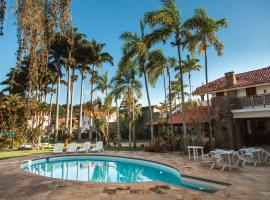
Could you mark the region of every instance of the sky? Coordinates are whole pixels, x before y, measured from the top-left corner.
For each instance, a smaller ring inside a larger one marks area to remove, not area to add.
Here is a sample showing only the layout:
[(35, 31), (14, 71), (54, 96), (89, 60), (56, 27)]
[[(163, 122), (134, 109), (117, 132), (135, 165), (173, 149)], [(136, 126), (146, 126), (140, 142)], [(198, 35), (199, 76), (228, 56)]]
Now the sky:
[[(217, 35), (224, 45), (224, 54), (218, 57), (213, 48), (210, 48), (208, 54), (209, 80), (211, 81), (223, 76), (225, 72), (234, 71), (238, 73), (270, 66), (270, 0), (176, 0), (176, 4), (181, 12), (183, 22), (194, 15), (194, 9), (202, 7), (206, 9), (209, 16), (219, 19), (225, 17), (228, 22), (228, 27), (218, 32)], [(114, 58), (114, 67), (106, 63), (100, 71), (101, 74), (108, 70), (111, 78), (117, 69), (117, 66), (122, 54), (121, 48), (123, 42), (118, 38), (123, 31), (139, 32), (139, 21), (143, 16), (145, 12), (155, 10), (161, 7), (160, 0), (73, 0), (71, 8), (74, 26), (78, 28), (80, 32), (86, 34), (89, 40), (94, 39), (99, 42), (106, 43), (105, 51), (109, 52)], [(16, 35), (16, 30), (15, 19), (13, 13), (14, 0), (8, 0), (8, 13), (5, 28), (4, 36), (0, 37), (0, 81), (5, 80), (5, 75), (9, 72), (9, 68), (14, 67), (16, 61), (16, 57), (15, 53), (18, 47)], [(150, 96), (152, 105), (164, 101), (164, 93), (162, 77), (161, 76), (155, 87), (150, 87)], [(204, 83), (204, 67), (201, 71), (192, 73), (192, 84), (193, 90)], [(169, 41), (164, 45), (158, 45), (154, 48), (162, 48), (165, 56), (176, 56), (177, 49), (171, 46)], [(80, 77), (75, 86), (75, 95), (74, 103), (78, 104), (80, 100)], [(64, 104), (66, 100), (66, 87), (62, 86), (60, 96), (60, 103)], [(143, 79), (141, 79), (143, 84), (142, 97), (140, 101), (143, 105), (147, 105), (147, 99)], [(88, 83), (85, 84), (84, 102), (89, 101), (90, 97), (89, 93), (90, 87)], [(203, 67), (204, 59), (200, 55), (196, 55)], [(95, 96), (105, 96), (100, 93), (96, 93)], [(184, 51), (182, 56), (185, 57), (188, 52)], [(184, 79), (187, 84), (188, 80), (186, 75)], [(0, 85), (0, 90), (5, 87)]]

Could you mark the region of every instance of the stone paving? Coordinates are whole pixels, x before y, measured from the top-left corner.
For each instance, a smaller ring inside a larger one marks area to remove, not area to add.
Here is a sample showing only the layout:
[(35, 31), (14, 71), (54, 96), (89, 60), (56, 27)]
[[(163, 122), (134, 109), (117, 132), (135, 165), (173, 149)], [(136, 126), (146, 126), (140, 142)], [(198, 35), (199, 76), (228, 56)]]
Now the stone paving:
[(221, 200), (225, 199), (242, 200), (270, 200), (270, 164), (255, 167), (247, 166), (244, 168), (235, 169), (231, 172), (227, 171), (221, 172), (217, 169), (209, 170), (209, 165), (201, 161), (190, 161), (187, 157), (183, 156), (176, 152), (172, 153), (125, 152), (118, 152), (106, 151), (101, 154), (110, 155), (125, 156), (137, 158), (141, 158), (161, 162), (171, 165), (178, 168), (182, 174), (229, 183), (232, 185), (215, 193), (206, 193), (184, 188), (175, 187), (160, 183), (143, 183), (121, 184), (93, 183), (59, 180), (40, 176), (25, 172), (20, 169), (20, 164), (26, 160), (42, 157), (42, 155), (36, 155), (0, 160), (0, 199), (18, 200), (22, 199), (35, 200), (73, 199), (110, 200), (169, 200)]

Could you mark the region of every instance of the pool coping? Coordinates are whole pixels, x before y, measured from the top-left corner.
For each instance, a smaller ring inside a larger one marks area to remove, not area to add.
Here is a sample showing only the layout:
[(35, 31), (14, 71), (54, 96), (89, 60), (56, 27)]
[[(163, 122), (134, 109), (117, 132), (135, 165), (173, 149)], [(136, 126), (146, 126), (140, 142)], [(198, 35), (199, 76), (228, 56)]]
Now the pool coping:
[[(147, 159), (137, 157), (133, 157), (114, 155), (105, 154), (93, 153), (77, 153), (77, 152), (72, 154), (63, 152), (60, 156), (57, 152), (57, 154), (51, 154), (47, 156), (43, 156), (39, 158), (30, 159), (33, 161), (42, 159), (46, 159), (46, 160), (53, 157), (58, 157), (77, 156), (92, 156), (90, 155), (97, 156), (105, 156), (122, 158), (131, 159), (152, 162), (158, 164), (164, 165), (171, 168), (175, 169), (181, 176), (184, 180), (190, 180), (193, 182), (201, 184), (203, 183), (208, 184), (208, 183), (211, 185), (206, 185), (217, 189), (214, 193), (218, 191), (227, 187), (231, 186), (233, 184), (223, 182), (199, 177), (195, 176), (188, 175), (184, 174), (181, 173), (180, 169), (172, 165), (162, 162), (155, 161)], [(22, 162), (20, 166), (23, 164), (27, 163), (29, 160)], [(153, 183), (156, 181), (150, 181)], [(171, 185), (171, 184), (166, 183), (166, 184)], [(95, 182), (91, 182), (89, 183), (93, 183)], [(109, 184), (113, 184), (112, 183), (109, 183)], [(117, 183), (113, 183), (114, 184), (116, 184)]]

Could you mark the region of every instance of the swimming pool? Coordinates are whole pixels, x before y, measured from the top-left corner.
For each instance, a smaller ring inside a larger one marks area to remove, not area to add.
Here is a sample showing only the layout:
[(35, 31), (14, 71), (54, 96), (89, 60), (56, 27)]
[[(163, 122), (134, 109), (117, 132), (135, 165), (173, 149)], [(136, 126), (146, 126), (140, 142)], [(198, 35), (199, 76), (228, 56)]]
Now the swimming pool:
[(176, 186), (208, 192), (215, 192), (216, 189), (208, 186), (184, 181), (179, 171), (172, 167), (163, 164), (145, 160), (122, 157), (112, 156), (90, 155), (92, 156), (58, 156), (29, 161), (21, 165), (21, 168), (26, 171), (39, 175), (54, 178), (60, 179), (93, 182), (118, 183), (154, 182), (160, 182)]

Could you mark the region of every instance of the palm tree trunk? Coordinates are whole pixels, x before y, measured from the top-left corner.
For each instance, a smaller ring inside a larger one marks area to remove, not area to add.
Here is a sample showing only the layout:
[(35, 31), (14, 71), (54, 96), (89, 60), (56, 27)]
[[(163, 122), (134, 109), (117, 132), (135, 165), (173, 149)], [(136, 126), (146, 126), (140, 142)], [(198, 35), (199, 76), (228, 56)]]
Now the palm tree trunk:
[(135, 136), (136, 138), (135, 134), (136, 136), (135, 129), (135, 101), (134, 94), (134, 90), (135, 89), (131, 88), (132, 92), (132, 125), (133, 125), (132, 129), (133, 141), (133, 145), (134, 149), (136, 146), (136, 141)]
[(167, 104), (167, 100), (166, 85), (166, 80), (164, 70), (163, 71), (163, 78), (164, 92), (164, 100), (166, 112), (167, 121), (166, 130), (167, 132), (167, 128), (169, 123), (169, 116)]
[(129, 148), (131, 148), (131, 144), (132, 140), (131, 141), (131, 136), (132, 126), (131, 128), (132, 124), (131, 119), (128, 123), (128, 127), (129, 139)]
[[(109, 111), (107, 107), (106, 112), (106, 119), (107, 131), (108, 141), (107, 139), (108, 143), (108, 146), (110, 146), (110, 139), (109, 124), (110, 116), (109, 115)], [(105, 99), (107, 99), (108, 95), (108, 92), (106, 88), (106, 95)]]
[(84, 85), (84, 75), (82, 71), (81, 87), (80, 100), (80, 112), (79, 127), (78, 137), (79, 141), (81, 139), (82, 129), (82, 119), (83, 121), (82, 115), (83, 105), (83, 101)]
[(191, 72), (189, 70), (188, 75), (189, 80), (190, 92), (190, 102), (191, 100), (192, 91), (191, 78)]
[(73, 101), (74, 89), (74, 85), (75, 81), (73, 80), (71, 80), (71, 93), (70, 108), (70, 113), (69, 128), (69, 133), (72, 133), (73, 131)]
[(94, 71), (95, 67), (93, 64), (93, 67), (91, 71), (92, 72), (91, 79), (91, 87), (90, 102), (91, 109), (90, 112), (90, 118), (89, 116), (90, 120), (89, 133), (89, 139), (91, 142), (92, 138), (92, 134), (93, 120), (93, 116), (92, 116), (94, 111), (93, 110), (93, 104), (92, 106), (93, 102), (94, 84)]
[(120, 126), (119, 111), (118, 102), (116, 98), (116, 102), (114, 103), (116, 103), (117, 111), (117, 143), (119, 147), (120, 145)]
[(52, 84), (52, 89), (50, 99), (50, 103), (49, 116), (48, 123), (50, 127), (51, 122), (52, 108), (52, 100), (53, 96), (54, 84)]
[(60, 70), (60, 66), (58, 66), (58, 70), (57, 85), (57, 89), (56, 104), (56, 113), (55, 128), (55, 142), (58, 142), (58, 138), (59, 122), (59, 105), (60, 89), (60, 85), (61, 77)]
[(151, 139), (150, 144), (152, 145), (154, 144), (154, 140), (153, 125), (153, 120), (152, 111), (150, 99), (148, 87), (148, 84), (145, 69), (144, 71), (144, 77), (146, 90), (148, 103), (149, 108), (150, 120), (151, 125), (150, 129)]
[(182, 122), (183, 126), (184, 142), (184, 151), (186, 151), (186, 139), (187, 135), (186, 118), (185, 108), (184, 93), (184, 85), (183, 80), (182, 63), (181, 58), (180, 43), (180, 39), (177, 39), (178, 55), (178, 59), (180, 70), (180, 79), (181, 83), (180, 81), (181, 87), (181, 95), (182, 111)]
[[(213, 147), (212, 129), (211, 118), (210, 108), (209, 97), (209, 96), (208, 92), (206, 93), (207, 99), (208, 115), (209, 132), (209, 137), (210, 143)], [(206, 85), (207, 90), (208, 88), (208, 71), (207, 60), (207, 56), (206, 49), (204, 53), (205, 59), (205, 73)]]
[(70, 100), (70, 91), (71, 87), (70, 78), (70, 66), (68, 63), (67, 70), (67, 74), (68, 72), (67, 76), (67, 80), (68, 84), (67, 87), (67, 91), (66, 106), (66, 113), (65, 128), (67, 132), (68, 129), (69, 110), (70, 102), (69, 104)]
[(132, 126), (133, 132), (133, 147), (136, 148), (136, 134), (135, 129), (136, 131), (135, 126), (135, 121), (133, 121), (133, 128)]
[(173, 135), (174, 133), (172, 121), (172, 106), (171, 91), (171, 81), (169, 68), (170, 67), (166, 66), (168, 78), (169, 84), (169, 94), (170, 108), (170, 121), (171, 131)]

